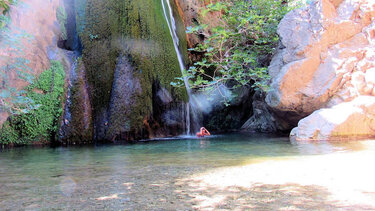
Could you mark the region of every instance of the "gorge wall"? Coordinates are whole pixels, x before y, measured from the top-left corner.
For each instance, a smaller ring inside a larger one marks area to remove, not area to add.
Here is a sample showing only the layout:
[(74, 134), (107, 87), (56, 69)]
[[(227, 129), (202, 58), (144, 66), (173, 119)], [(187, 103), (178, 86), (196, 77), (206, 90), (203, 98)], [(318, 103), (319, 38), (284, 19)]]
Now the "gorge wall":
[(299, 140), (316, 140), (337, 139), (361, 137), (375, 137), (375, 122), (373, 110), (375, 95), (374, 85), (375, 73), (375, 2), (366, 0), (315, 0), (307, 7), (295, 10), (286, 15), (277, 29), (281, 39), (281, 46), (271, 63), (269, 70), (272, 78), (271, 89), (266, 98), (266, 102), (274, 110), (277, 115), (287, 119), (290, 127), (297, 126), (291, 133), (291, 138)]
[[(221, 0), (202, 1), (200, 0), (173, 0), (176, 6), (178, 13), (182, 18), (184, 29), (188, 27), (192, 27), (205, 24), (209, 26), (198, 34), (199, 35), (193, 34), (187, 34), (187, 45), (188, 49), (193, 49), (198, 43), (203, 43), (206, 37), (210, 36), (211, 32), (211, 29), (219, 24), (218, 16), (221, 14), (218, 12), (209, 12), (203, 16), (201, 14), (202, 10), (205, 9), (208, 4), (223, 1)], [(196, 61), (200, 59), (203, 53), (192, 51), (188, 51), (188, 55), (191, 61)]]
[[(21, 91), (44, 71), (49, 68), (52, 59), (62, 63), (66, 74), (64, 96), (59, 99), (63, 112), (54, 122), (53, 128), (58, 128), (53, 140), (61, 144), (84, 143), (98, 141), (132, 140), (179, 135), (186, 131), (187, 106), (188, 96), (185, 89), (175, 88), (169, 84), (181, 75), (175, 50), (160, 0), (105, 0), (57, 0), (49, 1), (33, 0), (23, 1), (13, 7), (9, 15), (11, 20), (1, 40), (0, 55), (2, 101), (11, 90)], [(243, 88), (237, 90), (239, 96), (229, 108), (222, 105), (212, 106), (211, 113), (203, 114), (203, 124), (210, 129), (220, 131), (243, 128), (266, 132), (292, 129), (291, 138), (298, 140), (337, 139), (375, 136), (375, 115), (373, 111), (375, 92), (375, 2), (366, 0), (315, 0), (309, 6), (295, 10), (286, 15), (278, 27), (281, 42), (268, 70), (271, 76), (271, 90), (266, 94)], [(210, 12), (204, 18), (198, 13), (211, 1), (176, 0), (171, 1), (181, 48), (186, 65), (201, 59), (202, 53), (185, 50), (203, 42), (211, 33), (210, 29), (218, 24), (219, 12)], [(209, 23), (209, 28), (202, 30), (199, 35), (185, 34), (185, 27)], [(0, 126), (9, 121), (9, 113), (4, 108), (0, 113)], [(25, 70), (20, 76), (20, 66)]]
[[(13, 6), (10, 15), (11, 23), (6, 27), (10, 29), (9, 37), (20, 29), (31, 35), (32, 39), (31, 43), (21, 40), (25, 45), (25, 55), (21, 55), (32, 72), (33, 78), (38, 78), (39, 74), (49, 68), (51, 59), (59, 61), (64, 65), (65, 73), (65, 93), (62, 115), (54, 125), (58, 132), (52, 139), (61, 144), (80, 144), (96, 141), (133, 140), (183, 134), (186, 129), (186, 103), (188, 99), (186, 89), (173, 87), (169, 84), (181, 75), (176, 54), (160, 0), (146, 1), (118, 0), (102, 1), (98, 0), (58, 1), (45, 1), (34, 0)], [(185, 30), (176, 5), (172, 3), (177, 25), (177, 29), (180, 40), (180, 49), (184, 49), (184, 55), (187, 63), (186, 51), (187, 47)], [(21, 91), (32, 81), (24, 81), (13, 69), (7, 72), (7, 78), (2, 77), (2, 83), (10, 83)], [(0, 127), (6, 120), (10, 121), (9, 112), (2, 110)], [(7, 49), (3, 48), (1, 54), (9, 58), (15, 58)], [(1, 67), (6, 67), (7, 61), (2, 61)], [(14, 136), (22, 136), (19, 130)]]
[[(11, 89), (20, 90), (29, 84), (30, 80), (25, 76), (30, 75), (36, 77), (43, 71), (49, 68), (50, 64), (50, 60), (56, 59), (60, 59), (60, 51), (56, 44), (61, 32), (57, 15), (57, 10), (62, 4), (61, 0), (46, 1), (40, 0), (31, 0), (27, 1), (18, 1), (17, 5), (12, 6), (9, 14), (6, 15), (10, 21), (1, 31), (0, 46), (0, 66), (2, 74), (0, 80), (0, 92), (7, 92)], [(0, 126), (9, 118), (9, 113), (0, 109)], [(8, 100), (3, 98), (4, 102)], [(13, 104), (8, 101), (7, 103)]]

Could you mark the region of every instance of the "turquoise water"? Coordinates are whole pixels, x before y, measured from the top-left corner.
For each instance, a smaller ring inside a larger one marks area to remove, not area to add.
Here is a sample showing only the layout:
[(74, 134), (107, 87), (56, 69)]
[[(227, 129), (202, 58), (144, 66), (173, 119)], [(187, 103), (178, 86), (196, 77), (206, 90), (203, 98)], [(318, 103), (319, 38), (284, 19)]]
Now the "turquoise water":
[(341, 144), (336, 144), (324, 142), (320, 143), (291, 144), (287, 138), (283, 138), (264, 135), (244, 134), (229, 134), (200, 139), (193, 138), (156, 140), (129, 145), (109, 145), (76, 147), (42, 148), (28, 147), (11, 149), (0, 152), (0, 210), (17, 210), (21, 209), (32, 210), (50, 209), (65, 210), (106, 210), (138, 210), (153, 209), (160, 210), (191, 209), (189, 202), (189, 195), (176, 193), (177, 189), (184, 188), (176, 186), (176, 180), (212, 169), (229, 166), (236, 166), (268, 160), (281, 159), (298, 156), (311, 156), (336, 152), (357, 150), (354, 144), (349, 143)]

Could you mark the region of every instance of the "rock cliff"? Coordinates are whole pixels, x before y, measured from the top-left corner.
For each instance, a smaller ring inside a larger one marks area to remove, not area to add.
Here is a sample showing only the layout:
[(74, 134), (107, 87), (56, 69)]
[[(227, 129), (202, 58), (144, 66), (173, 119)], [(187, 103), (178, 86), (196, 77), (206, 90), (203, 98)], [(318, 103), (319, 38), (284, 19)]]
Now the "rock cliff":
[[(361, 96), (374, 96), (375, 64), (375, 2), (368, 0), (315, 0), (307, 7), (295, 10), (286, 15), (277, 29), (281, 39), (281, 47), (273, 59), (270, 66), (270, 74), (272, 78), (271, 89), (266, 98), (267, 104), (278, 113), (290, 112), (291, 115), (285, 118), (294, 118), (291, 125), (296, 124), (295, 120), (299, 120), (306, 117), (298, 123), (298, 128), (293, 130), (292, 135), (296, 140), (306, 140), (348, 138), (357, 136), (366, 137), (375, 136), (373, 125), (367, 123), (375, 120), (371, 112), (371, 100)], [(336, 117), (341, 120), (332, 121)], [(327, 110), (318, 110), (324, 108), (330, 108)], [(327, 113), (336, 114), (326, 116)]]
[[(6, 27), (1, 30), (0, 47), (0, 66), (2, 74), (0, 80), (0, 92), (4, 91), (8, 91), (12, 89), (20, 90), (31, 82), (26, 75), (30, 75), (36, 77), (43, 71), (49, 68), (50, 64), (50, 60), (58, 60), (60, 57), (60, 50), (57, 46), (57, 41), (61, 33), (61, 29), (57, 17), (57, 10), (62, 4), (62, 0), (53, 0), (49, 1), (39, 0), (33, 0), (23, 1), (17, 1), (17, 4), (11, 7), (10, 13), (7, 15), (10, 21)], [(9, 114), (0, 108), (0, 127), (8, 119)]]
[[(174, 0), (177, 10), (181, 17), (185, 28), (192, 27), (205, 24), (209, 26), (206, 29), (202, 30), (199, 35), (193, 34), (187, 34), (187, 45), (188, 49), (194, 48), (197, 44), (202, 43), (206, 37), (210, 36), (211, 32), (210, 29), (211, 29), (219, 24), (218, 16), (221, 14), (218, 12), (210, 12), (203, 16), (201, 15), (201, 11), (210, 3), (220, 2), (221, 0), (204, 1), (198, 0)], [(200, 59), (203, 53), (199, 52), (189, 51), (188, 53), (189, 57), (193, 62)]]
[[(87, 0), (85, 4), (84, 29), (78, 32), (82, 41), (83, 49), (82, 56), (90, 89), (93, 110), (94, 140), (131, 140), (181, 134), (184, 128), (184, 106), (187, 99), (186, 89), (173, 88), (170, 84), (177, 77), (182, 76), (171, 36), (163, 12), (161, 0), (128, 0), (124, 1), (114, 0), (105, 1), (99, 0)], [(186, 50), (186, 37), (184, 29), (178, 31), (180, 42), (180, 47)], [(176, 6), (174, 6), (176, 22), (182, 22), (176, 11)]]

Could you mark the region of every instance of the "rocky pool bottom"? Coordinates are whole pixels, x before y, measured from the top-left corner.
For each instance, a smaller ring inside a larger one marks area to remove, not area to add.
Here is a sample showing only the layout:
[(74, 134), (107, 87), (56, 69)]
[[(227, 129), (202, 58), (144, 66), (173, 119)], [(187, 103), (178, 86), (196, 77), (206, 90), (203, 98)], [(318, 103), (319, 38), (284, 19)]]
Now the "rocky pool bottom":
[(375, 141), (353, 141), (342, 143), (321, 142), (317, 143), (290, 143), (287, 138), (265, 135), (245, 134), (241, 133), (213, 136), (208, 138), (198, 139), (188, 137), (144, 142), (131, 145), (108, 145), (77, 147), (41, 148), (29, 147), (9, 149), (0, 152), (0, 210), (169, 210), (215, 210), (219, 209), (238, 210), (352, 210), (375, 209), (375, 170), (372, 165), (375, 158)]

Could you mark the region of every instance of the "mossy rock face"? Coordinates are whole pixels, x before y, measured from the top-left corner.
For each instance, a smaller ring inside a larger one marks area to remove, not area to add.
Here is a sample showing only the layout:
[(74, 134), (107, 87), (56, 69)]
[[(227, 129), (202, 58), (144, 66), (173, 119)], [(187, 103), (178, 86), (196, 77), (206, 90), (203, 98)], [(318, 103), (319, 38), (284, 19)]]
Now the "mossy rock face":
[(85, 68), (81, 59), (79, 57), (72, 65), (69, 80), (69, 84), (66, 102), (65, 103), (64, 113), (59, 130), (58, 140), (60, 144), (82, 144), (89, 143), (93, 141), (92, 109), (91, 106), (85, 73)]
[[(187, 100), (186, 90), (171, 87), (170, 82), (181, 76), (177, 58), (166, 20), (164, 18), (162, 5), (160, 0), (87, 0), (85, 15), (85, 27), (80, 36), (84, 47), (83, 58), (91, 91), (94, 113), (95, 139), (111, 140), (115, 138), (127, 139), (148, 138), (154, 130), (148, 127), (155, 119), (153, 105), (154, 94), (153, 85), (157, 84), (171, 95), (173, 100), (166, 105), (162, 105), (163, 109), (176, 106), (180, 103)], [(182, 41), (182, 46), (186, 46), (186, 41)], [(163, 123), (157, 123), (163, 128)], [(129, 82), (127, 85), (124, 80)], [(132, 82), (133, 86), (128, 85)]]

